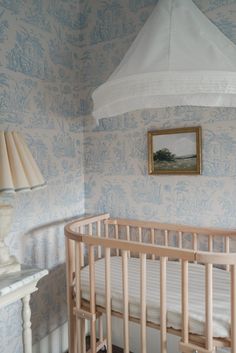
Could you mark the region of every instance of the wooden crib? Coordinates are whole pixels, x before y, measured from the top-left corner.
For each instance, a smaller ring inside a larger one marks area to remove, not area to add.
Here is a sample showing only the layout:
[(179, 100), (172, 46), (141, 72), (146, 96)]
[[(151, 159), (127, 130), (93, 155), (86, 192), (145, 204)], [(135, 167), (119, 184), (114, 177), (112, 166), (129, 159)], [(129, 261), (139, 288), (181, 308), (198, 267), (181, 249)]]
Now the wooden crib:
[[(236, 230), (211, 229), (168, 224), (120, 219), (110, 219), (108, 214), (82, 218), (65, 226), (66, 246), (68, 317), (69, 327), (69, 353), (97, 352), (105, 346), (108, 353), (112, 353), (112, 315), (123, 318), (123, 343), (124, 353), (129, 353), (129, 321), (138, 322), (140, 326), (140, 345), (142, 353), (147, 353), (147, 341), (146, 330), (148, 326), (160, 330), (160, 353), (167, 353), (167, 333), (171, 333), (180, 337), (179, 351), (183, 353), (214, 353), (218, 347), (230, 347), (232, 353), (236, 353), (236, 253), (230, 253), (231, 244), (236, 240)], [(229, 337), (214, 337), (213, 272), (216, 270), (229, 278)], [(204, 309), (204, 334), (197, 334), (189, 331), (190, 323), (189, 305), (190, 299), (190, 267), (198, 264), (199, 268), (203, 269), (204, 287), (203, 305)], [(167, 325), (168, 301), (167, 268), (169, 263), (173, 265), (174, 260), (174, 266), (180, 266), (180, 301), (181, 327), (177, 329)], [(159, 262), (159, 294), (160, 322), (153, 322), (147, 319), (147, 267), (154, 261)], [(138, 317), (130, 312), (129, 293), (128, 266), (130, 259), (139, 263), (138, 267), (140, 288), (139, 297), (140, 313)], [(111, 279), (113, 275), (111, 269), (111, 262), (114, 256), (121, 262), (122, 292), (122, 302), (123, 310), (119, 311), (113, 308), (113, 295), (111, 285)], [(104, 262), (104, 306), (97, 302), (96, 283), (96, 264)], [(83, 297), (83, 289), (82, 278), (86, 268), (89, 286), (89, 297)], [(86, 319), (90, 324), (90, 348), (86, 352), (86, 332), (85, 327)], [(221, 247), (222, 252), (214, 252), (215, 243)], [(106, 328), (104, 333), (102, 315), (106, 320)], [(225, 269), (218, 270), (217, 266)]]

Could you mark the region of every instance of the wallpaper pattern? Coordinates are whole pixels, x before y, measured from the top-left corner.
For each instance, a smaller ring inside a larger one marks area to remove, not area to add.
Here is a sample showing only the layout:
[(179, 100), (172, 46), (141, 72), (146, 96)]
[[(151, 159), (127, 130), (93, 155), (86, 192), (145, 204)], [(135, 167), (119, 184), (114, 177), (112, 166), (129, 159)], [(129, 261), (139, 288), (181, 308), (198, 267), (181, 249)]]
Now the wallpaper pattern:
[[(86, 2), (86, 6), (93, 5), (93, 15), (86, 28), (80, 30), (81, 44), (81, 57), (86, 59), (80, 76), (81, 98), (85, 100), (88, 111), (86, 121), (84, 141), (85, 191), (85, 208), (87, 212), (108, 212), (112, 215), (133, 218), (158, 220), (165, 222), (224, 227), (236, 227), (236, 206), (235, 202), (236, 192), (236, 124), (235, 109), (184, 107), (139, 111), (108, 119), (103, 119), (98, 127), (92, 125), (92, 119), (89, 114), (92, 106), (90, 95), (94, 88), (106, 80), (113, 71), (123, 56), (137, 32), (157, 1), (112, 1), (99, 3), (91, 0)], [(147, 165), (147, 131), (151, 130), (201, 125), (203, 133), (203, 171), (201, 176), (149, 176)], [(236, 44), (236, 0), (195, 0), (196, 5)]]
[[(47, 188), (36, 193), (19, 194), (14, 197), (6, 197), (4, 201), (14, 203), (13, 227), (7, 239), (12, 253), (22, 262), (50, 269), (50, 275), (41, 281), (39, 292), (32, 297), (33, 341), (37, 341), (66, 321), (64, 266), (64, 244), (63, 227), (65, 220), (82, 213), (109, 212), (114, 216), (118, 216), (202, 225), (213, 225), (225, 227), (236, 227), (236, 157), (236, 109), (176, 108), (135, 112), (118, 117), (104, 120), (96, 127), (91, 116), (91, 94), (94, 88), (104, 82), (118, 64), (158, 0), (0, 0), (0, 129), (18, 129), (24, 136), (48, 184)], [(146, 131), (156, 129), (199, 125), (203, 128), (203, 176), (147, 176), (147, 144)], [(236, 0), (194, 0), (199, 8), (236, 44)], [(22, 307), (17, 303), (0, 311), (0, 353), (22, 353), (20, 312)]]
[[(83, 120), (78, 118), (80, 113), (78, 85), (78, 45), (70, 39), (77, 37), (78, 31), (83, 25), (84, 14), (80, 13), (77, 0), (64, 1), (60, 0), (0, 0), (0, 130), (17, 130), (21, 132), (34, 156), (47, 183), (47, 187), (42, 190), (5, 197), (1, 194), (0, 202), (8, 202), (14, 205), (13, 225), (7, 240), (11, 253), (15, 255), (21, 263), (50, 269), (50, 274), (40, 282), (38, 292), (34, 294), (31, 302), (32, 316), (33, 342), (40, 340), (66, 321), (66, 308), (64, 254), (64, 220), (84, 213), (83, 135)], [(0, 310), (0, 353), (22, 353), (21, 320), (21, 303), (16, 303)]]

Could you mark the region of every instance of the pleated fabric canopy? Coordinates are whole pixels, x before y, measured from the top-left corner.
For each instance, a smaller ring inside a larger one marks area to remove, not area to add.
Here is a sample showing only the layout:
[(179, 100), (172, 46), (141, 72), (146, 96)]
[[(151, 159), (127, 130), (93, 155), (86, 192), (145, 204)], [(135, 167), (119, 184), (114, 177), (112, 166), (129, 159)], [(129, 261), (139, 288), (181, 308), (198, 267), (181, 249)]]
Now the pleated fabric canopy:
[(0, 131), (0, 192), (10, 192), (25, 191), (35, 189), (46, 185), (43, 177), (32, 155), (25, 142), (19, 133), (15, 132), (8, 132)]
[(205, 16), (191, 0), (159, 0), (158, 4), (131, 46), (118, 67), (108, 80), (93, 92), (94, 109), (93, 114), (96, 119), (118, 115), (127, 112), (140, 109), (189, 105), (196, 106), (219, 106), (236, 107), (236, 46)]

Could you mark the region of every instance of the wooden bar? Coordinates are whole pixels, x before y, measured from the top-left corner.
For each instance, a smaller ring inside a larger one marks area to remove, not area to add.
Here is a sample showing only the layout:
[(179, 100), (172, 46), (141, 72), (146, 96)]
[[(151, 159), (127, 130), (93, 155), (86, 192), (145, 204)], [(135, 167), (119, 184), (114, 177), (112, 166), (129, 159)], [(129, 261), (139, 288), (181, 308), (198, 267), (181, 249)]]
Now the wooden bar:
[(67, 282), (67, 299), (68, 321), (68, 337), (69, 351), (72, 353), (77, 353), (76, 350), (76, 344), (77, 346), (76, 339), (76, 326), (75, 317), (73, 314), (73, 309), (74, 305), (73, 300), (73, 273), (74, 267), (73, 262), (74, 264), (73, 257), (73, 241), (67, 238), (66, 239), (65, 243), (66, 249), (66, 272), (67, 274), (66, 278)]
[[(195, 252), (197, 252), (198, 248), (197, 233), (193, 233), (192, 236), (192, 247)], [(194, 263), (197, 263), (195, 260)]]
[(164, 235), (164, 245), (167, 246), (168, 246), (168, 232), (169, 234), (168, 230), (165, 230)]
[[(77, 311), (81, 309), (81, 281), (80, 277), (81, 259), (81, 247), (79, 242), (76, 242), (75, 245), (75, 280), (76, 300), (76, 311)], [(81, 320), (77, 318), (76, 322), (77, 342), (76, 341), (77, 348), (76, 352), (81, 353), (83, 348), (82, 345), (82, 341), (83, 337), (81, 337)]]
[(206, 333), (206, 349), (211, 350), (213, 349), (213, 279), (212, 275), (213, 275), (212, 271), (213, 269), (212, 264), (206, 264), (205, 267), (205, 304), (206, 320), (205, 325), (206, 325), (205, 329)]
[[(101, 221), (98, 221), (97, 224), (97, 235), (99, 239), (101, 236)], [(101, 246), (98, 246), (98, 258), (100, 259), (102, 256), (101, 250)]]
[[(126, 240), (129, 241), (130, 241), (130, 227), (128, 226), (126, 226)], [(130, 250), (129, 252), (128, 250), (128, 258), (130, 258), (131, 254)]]
[(231, 353), (236, 353), (236, 265), (232, 265), (230, 271), (231, 269)]
[[(84, 243), (82, 242), (80, 242), (80, 252), (81, 256), (80, 257), (81, 267), (84, 267), (85, 263), (84, 259), (85, 247)], [(79, 231), (82, 232), (83, 232), (84, 228), (84, 226), (80, 226), (82, 227), (79, 227)]]
[(141, 293), (140, 297), (141, 317), (140, 333), (141, 341), (141, 352), (143, 353), (147, 353), (147, 341), (146, 322), (146, 318), (147, 320), (146, 313), (146, 309), (147, 311), (146, 304), (146, 254), (140, 254), (140, 293)]
[(183, 234), (180, 230), (178, 233), (178, 248), (182, 248), (183, 244)]
[(167, 279), (166, 272), (167, 262), (167, 258), (165, 257), (161, 257), (160, 262), (160, 327), (161, 347), (161, 353), (167, 353), (167, 311), (166, 298), (167, 294), (166, 291)]
[(197, 234), (198, 233), (193, 233), (192, 236), (192, 247), (194, 251), (197, 251), (198, 249)]
[(141, 244), (142, 240), (142, 229), (140, 226), (138, 229), (139, 238), (138, 236), (138, 240)]
[(188, 344), (189, 342), (189, 332), (188, 328), (189, 324), (188, 313), (188, 304), (189, 300), (188, 289), (188, 261), (184, 260), (182, 262), (182, 341), (183, 343)]
[[(90, 244), (89, 249), (89, 269), (90, 289), (90, 312), (91, 314), (96, 316), (96, 312), (95, 293), (95, 272), (94, 253), (94, 246)], [(97, 320), (94, 319), (90, 320), (90, 325), (91, 349), (91, 353), (96, 353), (96, 321)]]
[(223, 236), (236, 236), (236, 229), (229, 230), (229, 229), (214, 228), (198, 227), (189, 226), (185, 225), (174, 224), (170, 224), (148, 221), (133, 220), (127, 219), (109, 219), (107, 222), (110, 224), (117, 224), (123, 226), (139, 227), (146, 228), (148, 224), (148, 228), (152, 228), (161, 230), (176, 231), (181, 231), (184, 233), (194, 233), (207, 235), (211, 234)]
[(128, 287), (128, 251), (124, 250), (122, 252), (122, 266), (123, 286), (123, 324), (124, 344), (124, 353), (129, 353), (129, 306)]
[(78, 219), (72, 222), (71, 222), (65, 226), (65, 234), (67, 234), (67, 232), (71, 232), (71, 231), (75, 233), (75, 234), (79, 233), (77, 232), (72, 231), (77, 225), (81, 227), (81, 226), (85, 226), (91, 223), (94, 223), (100, 220), (103, 221), (107, 222), (109, 219), (110, 215), (108, 214), (99, 214), (101, 215), (93, 216), (89, 216)]
[(106, 248), (105, 251), (105, 279), (106, 285), (105, 283), (106, 299), (106, 313), (107, 333), (107, 351), (108, 353), (112, 353), (112, 338), (111, 319), (111, 276), (110, 269), (111, 265), (110, 256), (110, 248)]
[[(178, 233), (178, 247), (180, 250), (183, 246), (183, 234), (180, 230)], [(179, 259), (179, 262), (181, 262), (181, 259)]]
[(213, 237), (214, 236), (210, 235), (208, 237), (208, 251), (211, 252), (213, 251)]
[[(230, 253), (230, 240), (229, 236), (226, 236), (225, 239), (225, 253), (228, 253), (226, 254)], [(226, 265), (226, 270), (228, 271), (230, 270), (230, 266), (228, 265)]]
[[(152, 227), (151, 232), (151, 244), (154, 245), (155, 245), (155, 231)], [(155, 261), (155, 255), (153, 254), (151, 256), (153, 261), (154, 259)]]
[(78, 309), (76, 310), (77, 318), (81, 319), (90, 320), (96, 320), (96, 314), (89, 313), (91, 312), (86, 310), (80, 309)]
[[(170, 247), (150, 245), (145, 243), (139, 244), (141, 243), (131, 241), (127, 243), (127, 241), (111, 239), (102, 238), (98, 239), (98, 237), (92, 237), (88, 235), (81, 236), (81, 241), (88, 245), (96, 245), (94, 246), (100, 245), (105, 247), (116, 248), (123, 250), (131, 251), (139, 253), (153, 254), (157, 256), (162, 256), (172, 258), (179, 258), (190, 261), (195, 261), (197, 256), (200, 254), (200, 257), (204, 257), (205, 261), (209, 261), (210, 254), (208, 252), (207, 255), (203, 252), (195, 254), (194, 250), (183, 249), (179, 249), (175, 247)], [(215, 260), (221, 259), (221, 256), (226, 255), (221, 253), (217, 255), (214, 254)], [(231, 254), (232, 259), (236, 260), (236, 254)], [(69, 238), (73, 239), (73, 235)], [(203, 260), (198, 262), (204, 262)]]
[(105, 238), (107, 238), (108, 240), (109, 236), (109, 225), (106, 221), (105, 226)]
[[(119, 231), (118, 226), (119, 225), (115, 224), (115, 239), (118, 240), (119, 238)], [(119, 256), (120, 254), (119, 249), (116, 249), (116, 256)]]
[(82, 353), (86, 353), (86, 329), (85, 320), (81, 320), (81, 351)]
[(126, 226), (126, 240), (129, 241), (130, 241), (130, 227), (128, 226)]

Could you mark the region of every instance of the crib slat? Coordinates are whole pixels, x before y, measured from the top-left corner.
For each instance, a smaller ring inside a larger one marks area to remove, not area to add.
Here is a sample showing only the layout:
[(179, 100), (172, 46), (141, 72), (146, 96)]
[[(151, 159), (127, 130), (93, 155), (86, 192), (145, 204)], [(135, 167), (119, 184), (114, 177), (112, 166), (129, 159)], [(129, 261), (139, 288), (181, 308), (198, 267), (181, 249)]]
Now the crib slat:
[[(118, 224), (115, 224), (115, 239), (117, 239), (118, 241), (119, 237), (118, 228)], [(119, 256), (119, 249), (116, 249), (116, 256)]]
[(123, 290), (123, 305), (124, 309), (123, 316), (123, 320), (124, 340), (124, 353), (129, 353), (129, 307), (128, 288), (128, 251), (124, 250), (122, 252), (122, 262)]
[[(97, 235), (100, 239), (101, 235), (101, 221), (98, 221), (97, 224)], [(98, 246), (98, 257), (100, 260), (101, 256), (101, 246)]]
[(140, 254), (140, 277), (141, 275), (140, 282), (140, 291), (141, 295), (140, 297), (141, 317), (141, 351), (142, 353), (146, 353), (147, 351), (146, 329), (146, 254)]
[(69, 350), (71, 353), (75, 353), (76, 351), (76, 344), (75, 340), (76, 336), (76, 326), (75, 317), (73, 313), (73, 280), (74, 264), (73, 257), (74, 259), (73, 253), (74, 255), (73, 243), (75, 243), (67, 238), (65, 243), (66, 247), (66, 265), (67, 277), (66, 275), (67, 281), (67, 300), (68, 316), (69, 314), (68, 321), (68, 336)]
[[(76, 311), (78, 311), (81, 307), (81, 294), (80, 269), (81, 259), (80, 261), (81, 255), (81, 247), (79, 242), (75, 242), (75, 268), (75, 279), (76, 299)], [(76, 344), (77, 348), (76, 352), (81, 353), (83, 348), (82, 345), (83, 338), (81, 335), (81, 321), (83, 320), (77, 319), (76, 322), (77, 340)]]
[(142, 240), (142, 229), (140, 226), (138, 229), (139, 236), (139, 240), (138, 240), (141, 244)]
[(86, 353), (86, 327), (85, 320), (81, 320), (81, 351), (82, 353)]
[(197, 238), (197, 233), (193, 233), (192, 236), (192, 247), (194, 251), (197, 251), (198, 247)]
[[(151, 242), (154, 246), (155, 242), (155, 231), (152, 227), (151, 232)], [(155, 256), (156, 255), (152, 254), (152, 260), (155, 260)]]
[[(178, 233), (178, 248), (182, 248), (183, 244), (183, 234), (180, 230)], [(181, 259), (179, 259), (179, 262), (181, 262)]]
[(193, 245), (192, 246), (194, 251), (197, 251), (197, 233), (193, 233)]
[[(95, 303), (95, 272), (94, 253), (94, 246), (90, 244), (89, 249), (89, 270), (90, 290), (90, 313), (95, 316), (96, 312)], [(96, 319), (91, 319), (90, 321), (91, 349), (91, 353), (96, 353)]]
[[(193, 233), (192, 236), (192, 247), (195, 252), (198, 250), (198, 244), (197, 233)], [(194, 263), (197, 263), (195, 260)]]
[(126, 240), (129, 241), (130, 241), (130, 227), (128, 226), (126, 226)]
[[(129, 241), (130, 241), (130, 226), (127, 225), (126, 228), (126, 240)], [(128, 258), (130, 258), (130, 251), (128, 251)]]
[(110, 268), (111, 264), (110, 259), (110, 248), (106, 248), (105, 251), (105, 277), (106, 289), (105, 287), (106, 293), (106, 312), (107, 332), (107, 351), (108, 353), (112, 353), (112, 339), (111, 320), (111, 277)]
[(166, 289), (166, 279), (167, 281), (166, 273), (167, 261), (167, 257), (161, 257), (160, 262), (160, 324), (161, 348), (161, 352), (163, 353), (167, 353), (167, 317), (166, 298), (166, 294), (167, 296)]
[[(230, 251), (230, 240), (229, 236), (226, 236), (225, 239), (225, 253), (229, 253)], [(230, 266), (228, 265), (226, 265), (226, 270), (228, 271), (230, 270)]]
[(189, 342), (189, 332), (188, 327), (189, 323), (188, 314), (188, 304), (189, 300), (188, 289), (188, 261), (184, 260), (182, 260), (182, 339), (183, 343), (188, 344)]
[(205, 296), (206, 326), (206, 349), (211, 350), (213, 349), (213, 307), (212, 303), (213, 295), (213, 283), (212, 272), (213, 268), (212, 264), (206, 264), (205, 267), (205, 288), (206, 288), (205, 292)]
[(108, 233), (109, 229), (109, 225), (106, 221), (105, 226), (105, 238), (109, 238), (109, 234)]
[(232, 265), (231, 268), (231, 353), (236, 353), (236, 299), (235, 301), (236, 295), (236, 265)]
[(168, 232), (169, 234), (168, 230), (165, 230), (164, 234), (165, 233), (164, 241), (164, 245), (167, 246), (168, 246)]
[[(81, 263), (81, 267), (84, 267), (84, 252), (85, 254), (84, 247), (84, 243), (82, 242), (80, 242), (81, 251), (81, 255), (80, 259)], [(83, 233), (84, 229), (84, 226), (82, 226), (79, 228), (79, 232), (82, 233)]]
[(182, 248), (183, 244), (182, 240), (183, 236), (183, 234), (180, 230), (178, 233), (178, 248)]
[(213, 251), (213, 237), (214, 236), (210, 235), (208, 237), (208, 251), (211, 252)]
[[(85, 320), (81, 319), (82, 320), (75, 320), (79, 322), (79, 325), (80, 335), (78, 335), (78, 340), (77, 345), (79, 345), (78, 349), (78, 353), (86, 353), (86, 339), (85, 324)], [(76, 268), (84, 266), (84, 244), (82, 243), (75, 242), (76, 244), (76, 250), (75, 248), (76, 253), (75, 258), (77, 261), (77, 263)], [(78, 298), (79, 300), (79, 297), (81, 301), (81, 288), (76, 288), (76, 293), (79, 293)], [(78, 306), (77, 309), (80, 309), (81, 306)], [(78, 280), (76, 280), (76, 283), (78, 283)], [(80, 233), (80, 229), (79, 227), (79, 231)]]

